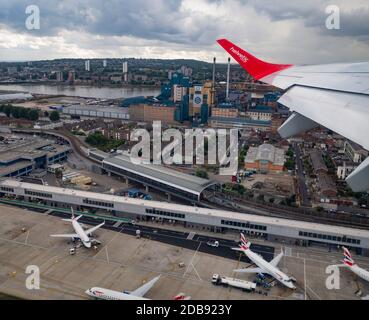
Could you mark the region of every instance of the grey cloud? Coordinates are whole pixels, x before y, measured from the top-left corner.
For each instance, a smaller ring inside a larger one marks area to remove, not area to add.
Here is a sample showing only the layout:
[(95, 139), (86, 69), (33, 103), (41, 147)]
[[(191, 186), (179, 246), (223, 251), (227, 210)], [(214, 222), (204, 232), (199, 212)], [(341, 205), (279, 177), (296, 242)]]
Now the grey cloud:
[[(35, 0), (31, 3), (39, 6), (41, 14), (41, 30), (31, 30), (41, 36), (54, 35), (63, 29), (72, 30), (79, 30), (95, 34), (103, 35), (132, 36), (147, 39), (154, 39), (176, 43), (190, 43), (199, 42), (203, 44), (211, 41), (211, 36), (218, 28), (216, 22), (199, 16), (191, 16), (193, 23), (190, 28), (185, 26), (185, 20), (189, 18), (180, 9), (182, 0), (138, 0), (134, 1), (128, 0), (119, 1), (113, 0), (92, 0), (88, 1), (72, 0), (57, 1)], [(25, 9), (30, 2), (26, 0), (16, 0), (0, 5), (0, 22), (22, 33), (27, 33), (24, 23), (26, 18)], [(210, 27), (214, 32), (210, 32), (208, 37), (204, 37), (203, 30)]]

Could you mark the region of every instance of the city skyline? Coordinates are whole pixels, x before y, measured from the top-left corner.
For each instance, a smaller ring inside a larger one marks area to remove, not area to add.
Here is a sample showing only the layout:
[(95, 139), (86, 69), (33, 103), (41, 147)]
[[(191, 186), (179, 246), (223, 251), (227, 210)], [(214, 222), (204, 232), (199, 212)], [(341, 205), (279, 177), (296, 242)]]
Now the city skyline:
[(147, 6), (144, 1), (131, 2), (127, 1), (81, 2), (77, 1), (63, 1), (50, 6), (50, 1), (37, 0), (32, 3), (40, 8), (40, 30), (27, 30), (25, 26), (26, 8), (30, 3), (24, 0), (19, 0), (0, 4), (0, 61), (22, 61), (65, 58), (122, 58), (127, 57), (176, 59), (187, 58), (210, 62), (215, 55), (219, 62), (226, 62), (227, 56), (216, 43), (217, 38), (228, 37), (261, 58), (276, 62), (287, 62), (297, 64), (315, 64), (331, 62), (360, 61), (366, 60), (369, 49), (369, 32), (367, 24), (369, 13), (369, 6), (366, 0), (352, 0), (349, 6), (341, 0), (334, 3), (340, 10), (340, 30), (328, 30), (325, 25), (328, 15), (325, 11), (330, 1), (282, 2), (276, 7), (272, 1), (240, 1), (234, 0), (218, 1), (202, 0), (198, 1), (188, 0), (169, 1), (157, 0)]

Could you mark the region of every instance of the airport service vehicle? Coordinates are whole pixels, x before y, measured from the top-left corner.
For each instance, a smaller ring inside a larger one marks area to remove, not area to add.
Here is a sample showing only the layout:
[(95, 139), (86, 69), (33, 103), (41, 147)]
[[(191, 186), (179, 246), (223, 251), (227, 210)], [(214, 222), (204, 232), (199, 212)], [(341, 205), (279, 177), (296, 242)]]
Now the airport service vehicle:
[[(369, 62), (353, 63), (341, 63), (311, 66), (296, 66), (289, 64), (274, 64), (263, 61), (250, 54), (226, 39), (218, 39), (218, 43), (256, 80), (269, 84), (284, 90), (284, 94), (277, 101), (291, 110), (292, 114), (288, 119), (277, 131), (284, 139), (322, 125), (355, 142), (369, 150), (369, 106)], [(347, 177), (346, 181), (355, 192), (365, 191), (369, 190), (369, 156), (361, 165)]]
[(125, 291), (121, 292), (103, 288), (95, 287), (89, 289), (85, 291), (86, 294), (93, 297), (98, 299), (109, 300), (151, 300), (143, 296), (154, 286), (154, 284), (160, 279), (160, 275), (159, 275), (135, 290), (130, 292), (131, 291)]
[(207, 244), (208, 246), (215, 247), (219, 247), (219, 242), (217, 241), (208, 241)]
[(214, 274), (211, 281), (215, 285), (219, 285), (230, 286), (242, 289), (244, 291), (251, 292), (255, 290), (256, 289), (256, 285), (255, 283), (244, 280), (229, 277), (223, 276), (218, 275), (220, 274)]
[(344, 256), (343, 265), (338, 265), (341, 267), (346, 267), (352, 271), (355, 274), (361, 278), (367, 281), (369, 281), (369, 271), (362, 268), (357, 265), (353, 259), (351, 254), (349, 250), (348, 249), (344, 247), (343, 249), (344, 251)]
[(82, 216), (82, 215), (75, 217), (73, 208), (71, 208), (72, 214), (72, 219), (61, 219), (64, 221), (72, 222), (72, 226), (75, 232), (76, 233), (66, 234), (61, 234), (49, 235), (52, 237), (70, 238), (74, 241), (79, 239), (86, 248), (91, 248), (93, 242), (94, 243), (98, 243), (100, 242), (90, 237), (92, 233), (101, 227), (105, 224), (105, 221), (102, 223), (98, 225), (87, 230), (84, 230), (82, 226), (78, 223), (78, 221)]
[(241, 233), (240, 237), (241, 243), (239, 248), (231, 248), (234, 250), (243, 252), (257, 267), (252, 267), (234, 270), (234, 272), (243, 273), (248, 273), (267, 274), (274, 278), (287, 287), (291, 289), (297, 289), (293, 283), (297, 280), (292, 277), (290, 277), (277, 268), (277, 266), (281, 260), (284, 254), (282, 249), (280, 254), (275, 257), (272, 261), (268, 262), (255, 252), (251, 251), (250, 247), (251, 243), (246, 240), (245, 236)]

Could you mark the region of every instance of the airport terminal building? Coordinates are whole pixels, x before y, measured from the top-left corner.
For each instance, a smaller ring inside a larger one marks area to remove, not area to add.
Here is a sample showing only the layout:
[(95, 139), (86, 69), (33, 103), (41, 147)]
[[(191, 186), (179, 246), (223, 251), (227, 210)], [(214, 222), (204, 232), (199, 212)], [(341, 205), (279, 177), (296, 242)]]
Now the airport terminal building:
[(292, 244), (303, 243), (308, 245), (343, 246), (355, 248), (358, 254), (369, 256), (369, 231), (360, 229), (285, 219), (204, 208), (154, 201), (148, 201), (118, 196), (47, 186), (26, 183), (9, 179), (0, 181), (0, 193), (2, 197), (15, 198), (22, 201), (38, 200), (52, 207), (67, 208), (71, 205), (79, 211), (95, 209), (106, 210), (116, 217), (147, 219), (154, 219), (158, 218), (175, 221), (186, 227), (215, 232), (243, 232), (249, 235), (261, 237), (271, 241), (278, 241)]

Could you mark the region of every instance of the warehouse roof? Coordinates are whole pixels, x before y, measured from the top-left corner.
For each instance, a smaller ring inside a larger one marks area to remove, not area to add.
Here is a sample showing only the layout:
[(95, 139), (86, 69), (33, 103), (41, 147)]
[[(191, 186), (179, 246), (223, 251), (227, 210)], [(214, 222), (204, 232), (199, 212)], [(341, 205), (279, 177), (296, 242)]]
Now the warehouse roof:
[(115, 166), (153, 180), (167, 184), (169, 186), (176, 187), (182, 190), (199, 195), (203, 190), (212, 185), (216, 183), (215, 182), (195, 176), (183, 173), (160, 165), (150, 164), (137, 164), (133, 163), (128, 155), (119, 155), (104, 159), (103, 163), (109, 164)]

